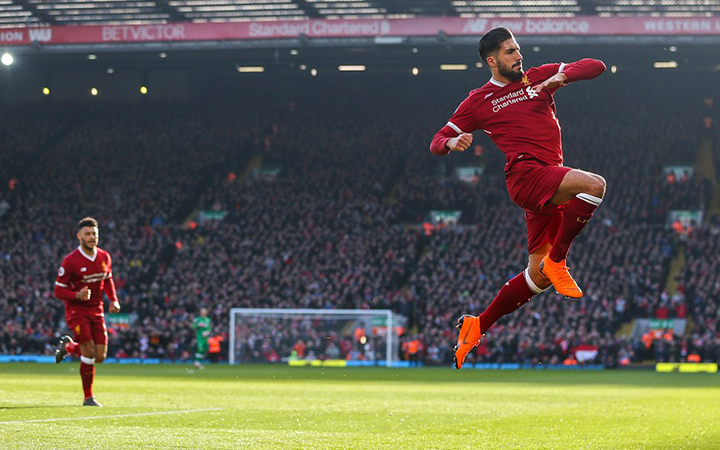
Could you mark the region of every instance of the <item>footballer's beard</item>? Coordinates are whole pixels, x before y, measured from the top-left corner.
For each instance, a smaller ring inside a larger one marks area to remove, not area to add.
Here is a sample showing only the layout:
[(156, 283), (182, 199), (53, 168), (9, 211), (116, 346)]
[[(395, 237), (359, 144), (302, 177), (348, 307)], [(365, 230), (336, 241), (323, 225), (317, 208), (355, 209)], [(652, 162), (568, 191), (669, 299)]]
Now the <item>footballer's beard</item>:
[(504, 77), (513, 81), (517, 81), (522, 79), (524, 72), (521, 68), (519, 71), (514, 70), (513, 67), (521, 67), (521, 63), (518, 63), (514, 66), (509, 66), (499, 65), (498, 70), (500, 75)]
[(84, 250), (89, 253), (94, 253), (95, 249), (97, 245), (97, 239), (93, 244), (89, 244), (86, 240), (81, 238), (81, 245), (83, 249)]

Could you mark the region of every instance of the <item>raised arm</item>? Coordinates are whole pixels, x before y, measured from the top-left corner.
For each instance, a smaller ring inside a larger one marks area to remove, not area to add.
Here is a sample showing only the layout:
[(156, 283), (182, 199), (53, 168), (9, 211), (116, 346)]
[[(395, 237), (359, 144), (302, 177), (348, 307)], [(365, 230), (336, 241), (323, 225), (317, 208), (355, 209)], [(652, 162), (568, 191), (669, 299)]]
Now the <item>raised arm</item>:
[(566, 75), (565, 83), (571, 83), (576, 81), (592, 79), (596, 78), (606, 70), (605, 64), (600, 60), (588, 58), (585, 58), (578, 61), (571, 63), (565, 65), (561, 72)]
[(539, 93), (544, 89), (550, 89), (570, 83), (583, 80), (594, 79), (603, 73), (606, 69), (605, 64), (599, 60), (589, 58), (585, 58), (569, 64), (562, 65), (560, 71), (540, 84), (534, 87), (535, 92)]

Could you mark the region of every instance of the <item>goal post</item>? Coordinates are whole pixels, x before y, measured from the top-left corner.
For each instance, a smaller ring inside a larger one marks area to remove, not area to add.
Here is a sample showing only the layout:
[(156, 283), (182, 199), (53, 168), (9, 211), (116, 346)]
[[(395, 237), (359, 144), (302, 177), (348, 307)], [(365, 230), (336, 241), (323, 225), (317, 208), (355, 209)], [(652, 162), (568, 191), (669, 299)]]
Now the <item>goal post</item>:
[[(391, 367), (396, 351), (396, 320), (392, 310), (333, 309), (233, 308), (230, 312), (229, 365), (250, 362), (263, 362), (314, 363), (308, 365), (336, 365), (339, 361), (343, 365), (377, 365)], [(380, 352), (384, 346), (384, 357)]]

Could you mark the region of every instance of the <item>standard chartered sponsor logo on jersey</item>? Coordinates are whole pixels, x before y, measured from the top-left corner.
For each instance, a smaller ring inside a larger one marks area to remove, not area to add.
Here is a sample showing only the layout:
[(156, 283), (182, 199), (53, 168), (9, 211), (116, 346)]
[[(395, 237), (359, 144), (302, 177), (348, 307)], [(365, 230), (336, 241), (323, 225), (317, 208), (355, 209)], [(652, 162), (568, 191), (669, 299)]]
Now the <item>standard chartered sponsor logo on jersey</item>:
[(103, 280), (108, 278), (110, 273), (106, 273), (102, 272), (104, 273), (97, 273), (83, 276), (83, 282), (88, 284), (91, 283), (95, 283)]
[(491, 101), (493, 108), (493, 112), (497, 113), (502, 109), (512, 104), (513, 104), (539, 96), (529, 85), (527, 88), (521, 89), (507, 94)]

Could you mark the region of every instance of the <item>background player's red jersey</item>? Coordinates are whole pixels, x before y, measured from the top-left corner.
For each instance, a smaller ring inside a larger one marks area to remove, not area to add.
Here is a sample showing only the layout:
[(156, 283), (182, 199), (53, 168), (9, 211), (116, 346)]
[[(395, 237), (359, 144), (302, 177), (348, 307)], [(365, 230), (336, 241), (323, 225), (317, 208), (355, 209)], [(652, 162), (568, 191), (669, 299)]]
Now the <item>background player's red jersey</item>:
[[(108, 252), (96, 247), (96, 253), (94, 258), (89, 257), (79, 247), (64, 258), (55, 283), (55, 295), (66, 302), (66, 316), (68, 320), (80, 315), (103, 315), (103, 309), (102, 292), (104, 291), (112, 302), (118, 300), (112, 276), (112, 259)], [(75, 296), (77, 291), (81, 290), (86, 285), (91, 292), (91, 298), (86, 301), (77, 300)]]
[(481, 129), (492, 138), (495, 143), (505, 154), (509, 167), (516, 159), (533, 158), (550, 165), (563, 165), (563, 156), (560, 126), (555, 114), (555, 106), (553, 94), (557, 89), (544, 89), (538, 94), (532, 88), (560, 72), (565, 73), (568, 82), (594, 78), (600, 75), (605, 69), (605, 65), (600, 60), (585, 59), (569, 64), (548, 64), (527, 70), (520, 80), (507, 84), (492, 79), (481, 88), (473, 90), (457, 109), (446, 126), (436, 134), (431, 146), (433, 153), (446, 154), (450, 152), (445, 147), (445, 143), (451, 138), (463, 133), (469, 133)]

